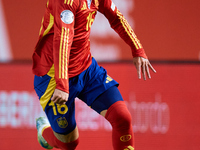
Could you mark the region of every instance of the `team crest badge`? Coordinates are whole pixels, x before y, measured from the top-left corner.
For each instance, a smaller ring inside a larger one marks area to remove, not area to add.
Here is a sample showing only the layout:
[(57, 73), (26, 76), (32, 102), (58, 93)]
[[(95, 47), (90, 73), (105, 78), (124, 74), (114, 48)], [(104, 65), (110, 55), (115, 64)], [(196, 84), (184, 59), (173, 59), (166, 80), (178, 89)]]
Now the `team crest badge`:
[(61, 117), (57, 119), (57, 122), (60, 128), (66, 128), (68, 125), (68, 123), (65, 117)]

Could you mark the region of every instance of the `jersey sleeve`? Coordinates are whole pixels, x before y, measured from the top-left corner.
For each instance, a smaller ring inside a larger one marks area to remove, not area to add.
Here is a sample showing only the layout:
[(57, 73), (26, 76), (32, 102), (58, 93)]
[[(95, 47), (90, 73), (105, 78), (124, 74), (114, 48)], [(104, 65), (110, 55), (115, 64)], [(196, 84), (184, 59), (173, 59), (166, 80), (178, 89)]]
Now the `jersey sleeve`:
[(56, 88), (66, 92), (69, 93), (69, 80), (68, 73), (69, 59), (70, 51), (74, 35), (74, 15), (76, 8), (71, 6), (73, 6), (73, 0), (69, 0), (67, 1), (54, 1), (53, 11), (54, 17), (54, 30), (53, 49), (53, 59), (54, 63), (55, 75), (56, 84), (57, 84)]
[(119, 35), (131, 48), (132, 52), (132, 56), (135, 57), (140, 57), (147, 58), (147, 57), (144, 50), (142, 45), (135, 34), (133, 30), (127, 21), (111, 0), (100, 0), (99, 5), (99, 12), (101, 12), (108, 20), (111, 26)]

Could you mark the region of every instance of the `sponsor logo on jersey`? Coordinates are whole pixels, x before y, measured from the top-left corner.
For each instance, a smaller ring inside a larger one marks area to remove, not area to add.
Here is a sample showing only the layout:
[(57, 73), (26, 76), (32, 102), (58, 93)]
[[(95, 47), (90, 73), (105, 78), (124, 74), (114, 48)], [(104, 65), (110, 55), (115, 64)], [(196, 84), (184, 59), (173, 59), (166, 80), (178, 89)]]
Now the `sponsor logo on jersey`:
[(61, 117), (57, 119), (57, 122), (60, 128), (66, 128), (68, 125), (68, 123), (65, 117)]
[(62, 21), (66, 24), (71, 24), (74, 20), (74, 14), (69, 10), (65, 10), (63, 11), (62, 11), (60, 16)]

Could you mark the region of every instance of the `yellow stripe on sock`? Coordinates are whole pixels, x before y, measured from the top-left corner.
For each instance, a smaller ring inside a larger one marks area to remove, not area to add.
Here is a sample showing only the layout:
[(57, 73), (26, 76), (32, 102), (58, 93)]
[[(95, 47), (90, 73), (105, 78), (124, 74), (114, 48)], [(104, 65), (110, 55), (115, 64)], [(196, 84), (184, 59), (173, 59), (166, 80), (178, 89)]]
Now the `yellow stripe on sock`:
[(48, 125), (46, 126), (42, 129), (41, 134), (43, 134), (43, 131), (47, 128), (51, 126)]

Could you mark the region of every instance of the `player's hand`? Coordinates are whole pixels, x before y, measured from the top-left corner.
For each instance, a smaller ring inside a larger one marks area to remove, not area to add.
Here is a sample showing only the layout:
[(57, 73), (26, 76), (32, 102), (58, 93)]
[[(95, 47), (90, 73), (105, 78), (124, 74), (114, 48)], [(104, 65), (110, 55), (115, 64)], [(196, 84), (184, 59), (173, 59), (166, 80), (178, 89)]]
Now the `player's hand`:
[(149, 60), (142, 57), (134, 57), (133, 60), (133, 62), (137, 70), (138, 78), (141, 79), (141, 73), (142, 75), (144, 80), (146, 80), (146, 74), (149, 79), (151, 78), (151, 76), (149, 71), (149, 67), (155, 74), (156, 72), (156, 71), (152, 66), (149, 61)]
[(54, 93), (51, 99), (54, 103), (61, 105), (66, 103), (68, 100), (69, 94), (65, 92), (58, 89), (55, 89)]

